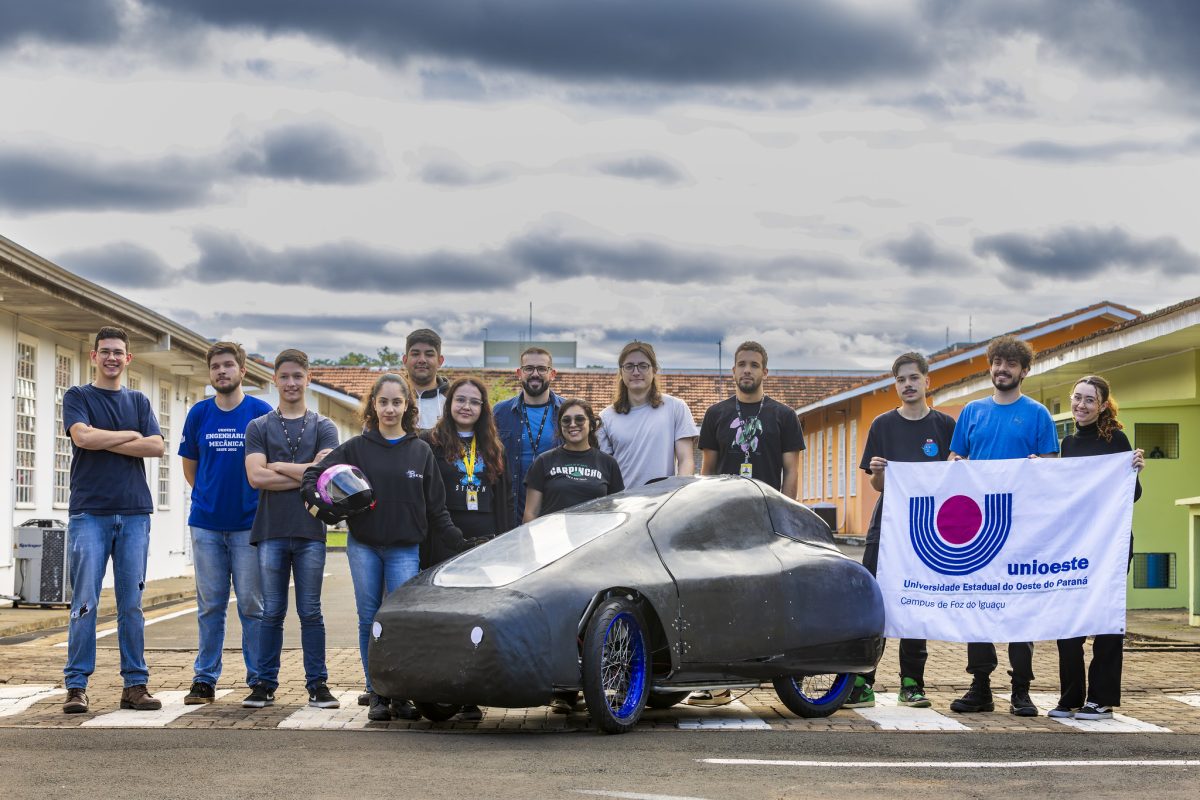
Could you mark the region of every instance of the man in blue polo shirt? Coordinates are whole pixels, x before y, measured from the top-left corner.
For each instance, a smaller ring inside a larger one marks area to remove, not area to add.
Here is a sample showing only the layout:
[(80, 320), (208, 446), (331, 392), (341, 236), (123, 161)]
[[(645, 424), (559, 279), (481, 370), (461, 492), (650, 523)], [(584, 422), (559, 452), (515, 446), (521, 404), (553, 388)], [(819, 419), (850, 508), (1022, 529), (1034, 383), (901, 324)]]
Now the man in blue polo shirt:
[[(1006, 335), (990, 341), (987, 351), (990, 375), (994, 388), (993, 396), (973, 401), (964, 407), (957, 421), (950, 446), (949, 460), (997, 460), (1057, 456), (1059, 444), (1051, 415), (1043, 405), (1022, 394), (1021, 383), (1030, 370), (1034, 354), (1030, 344), (1011, 335)], [(987, 643), (968, 643), (967, 671), (973, 675), (972, 684), (964, 696), (951, 703), (951, 710), (962, 714), (994, 710), (990, 681), (990, 676), (998, 664), (995, 645)], [(1020, 716), (1037, 716), (1037, 709), (1029, 696), (1029, 686), (1034, 677), (1032, 668), (1033, 642), (1011, 642), (1008, 647), (1012, 684), (1010, 713)]]
[(242, 649), (248, 687), (258, 683), (258, 644), (263, 605), (257, 552), (249, 540), (258, 502), (258, 494), (247, 481), (244, 463), (244, 438), (248, 422), (271, 411), (271, 406), (260, 398), (247, 396), (241, 387), (246, 372), (244, 348), (234, 342), (216, 342), (207, 352), (210, 382), (217, 394), (193, 405), (186, 418), (179, 448), (185, 478), (192, 487), (189, 521), (197, 592), (199, 639), (192, 686), (184, 701), (188, 706), (214, 702), (216, 684), (221, 674), (227, 610), (231, 583), (235, 593), (242, 632)]
[(72, 442), (69, 513), (69, 566), (73, 590), (64, 681), (68, 693), (62, 708), (65, 713), (84, 713), (90, 709), (85, 687), (95, 667), (97, 606), (107, 564), (111, 557), (117, 617), (117, 632), (123, 688), (119, 707), (141, 711), (159, 710), (162, 703), (147, 691), (149, 672), (144, 656), (144, 619), (141, 606), (149, 549), (150, 516), (153, 506), (143, 459), (165, 456), (164, 440), (147, 396), (121, 386), (123, 374), (132, 360), (127, 333), (118, 328), (105, 326), (97, 333), (90, 356), (97, 375), (92, 383), (67, 389), (63, 399), (63, 425)]
[(548, 350), (531, 345), (522, 352), (516, 372), (523, 391), (514, 397), (496, 404), (493, 410), (493, 416), (508, 459), (514, 496), (514, 520), (523, 519), (526, 492), (525, 477), (534, 458), (560, 445), (555, 417), (563, 398), (550, 390), (556, 373), (552, 365), (552, 355)]

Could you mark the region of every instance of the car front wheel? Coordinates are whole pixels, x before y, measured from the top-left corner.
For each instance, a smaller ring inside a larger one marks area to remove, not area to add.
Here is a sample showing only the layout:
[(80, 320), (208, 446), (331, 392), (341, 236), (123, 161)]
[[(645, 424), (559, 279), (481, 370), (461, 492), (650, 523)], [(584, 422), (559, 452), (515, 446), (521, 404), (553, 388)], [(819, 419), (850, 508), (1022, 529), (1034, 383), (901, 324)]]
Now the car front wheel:
[(414, 701), (414, 705), (424, 718), (433, 722), (442, 722), (450, 719), (461, 710), (462, 706), (454, 704), (422, 702)]
[(644, 620), (640, 611), (634, 603), (622, 597), (611, 599), (601, 604), (588, 623), (583, 642), (583, 691), (589, 713), (599, 729), (606, 733), (623, 733), (635, 728), (645, 706), (650, 684), (650, 672)]
[(773, 681), (774, 688), (780, 699), (789, 710), (801, 717), (814, 718), (826, 717), (832, 714), (842, 706), (848, 697), (854, 685), (855, 675), (850, 673), (840, 674), (801, 675), (778, 678)]

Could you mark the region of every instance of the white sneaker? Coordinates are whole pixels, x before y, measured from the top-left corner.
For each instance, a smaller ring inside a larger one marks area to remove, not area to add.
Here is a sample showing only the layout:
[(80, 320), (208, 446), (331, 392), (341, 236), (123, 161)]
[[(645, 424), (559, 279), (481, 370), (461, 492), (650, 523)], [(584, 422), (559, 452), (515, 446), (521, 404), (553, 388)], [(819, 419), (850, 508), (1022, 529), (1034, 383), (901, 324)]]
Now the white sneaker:
[(1074, 715), (1075, 719), (1084, 720), (1092, 720), (1113, 719), (1113, 712), (1111, 707), (1101, 706), (1091, 702), (1087, 702), (1083, 707), (1076, 711)]
[(729, 704), (733, 700), (731, 690), (724, 690), (718, 692), (704, 691), (694, 692), (686, 701), (687, 704), (696, 706), (709, 707), (714, 707)]

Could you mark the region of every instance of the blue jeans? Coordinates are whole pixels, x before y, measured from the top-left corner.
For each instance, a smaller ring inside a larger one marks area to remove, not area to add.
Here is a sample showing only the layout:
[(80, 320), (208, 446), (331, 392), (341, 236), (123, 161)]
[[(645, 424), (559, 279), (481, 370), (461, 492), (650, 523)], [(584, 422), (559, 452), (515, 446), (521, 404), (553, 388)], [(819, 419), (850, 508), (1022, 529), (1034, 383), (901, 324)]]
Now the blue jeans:
[(259, 643), (258, 682), (272, 689), (277, 687), (283, 641), (283, 625), (288, 606), (289, 579), (294, 578), (297, 612), (300, 622), (306, 687), (311, 688), (328, 680), (325, 657), (325, 631), (320, 600), (326, 556), (325, 542), (295, 537), (267, 539), (258, 543), (258, 559), (263, 595), (263, 609)]
[(386, 593), (390, 593), (419, 572), (419, 545), (388, 547), (378, 547), (361, 544), (351, 534), (347, 541), (347, 553), (355, 595), (359, 627), (360, 655), (364, 670), (367, 691), (372, 691), (367, 665), (369, 639), (372, 625)]
[(144, 620), (141, 605), (148, 559), (150, 515), (95, 515), (84, 513), (71, 515), (68, 527), (70, 572), (73, 588), (73, 595), (68, 633), (68, 649), (64, 683), (67, 688), (85, 688), (95, 668), (96, 652), (96, 614), (102, 584), (110, 555), (112, 560), (117, 614), (117, 633), (120, 655), (121, 673), (125, 687), (148, 684), (149, 673), (144, 656)]
[(194, 680), (215, 685), (222, 671), (222, 650), (225, 638), (227, 609), (231, 583), (237, 599), (237, 609), (242, 629), (242, 652), (246, 668), (246, 685), (253, 686), (258, 680), (258, 644), (263, 605), (257, 550), (250, 543), (250, 530), (220, 531), (191, 527), (191, 534), (197, 595), (199, 639), (197, 656), (194, 665)]

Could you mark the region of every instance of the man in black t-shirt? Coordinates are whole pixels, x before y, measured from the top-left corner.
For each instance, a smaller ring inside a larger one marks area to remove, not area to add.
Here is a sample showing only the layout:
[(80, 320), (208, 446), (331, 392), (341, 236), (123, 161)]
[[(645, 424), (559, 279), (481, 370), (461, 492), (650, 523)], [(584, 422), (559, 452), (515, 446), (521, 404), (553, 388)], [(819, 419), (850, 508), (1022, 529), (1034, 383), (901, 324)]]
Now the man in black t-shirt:
[(731, 474), (758, 479), (792, 499), (797, 495), (798, 453), (805, 448), (802, 432), (795, 412), (787, 406), (766, 396), (763, 387), (763, 380), (768, 375), (766, 350), (760, 343), (749, 341), (740, 344), (736, 352), (732, 371), (736, 389), (735, 395), (710, 407), (705, 414), (700, 433), (699, 445), (702, 452), (701, 475)]
[[(805, 446), (798, 418), (791, 408), (766, 396), (763, 387), (763, 380), (768, 375), (766, 350), (759, 342), (747, 341), (739, 345), (735, 353), (732, 371), (736, 391), (732, 397), (711, 406), (706, 412), (701, 425), (699, 441), (702, 456), (701, 475), (729, 474), (758, 479), (790, 498), (796, 498), (799, 454)], [(687, 702), (692, 705), (707, 706), (723, 705), (732, 701), (731, 692), (726, 690), (717, 692), (703, 691), (692, 693)]]
[[(860, 467), (869, 474), (872, 487), (880, 492), (868, 530), (863, 563), (874, 576), (877, 571), (885, 472), (888, 461), (907, 462), (944, 461), (948, 454), (955, 425), (953, 418), (928, 406), (926, 399), (929, 384), (927, 360), (920, 353), (910, 352), (897, 357), (892, 366), (895, 388), (902, 406), (876, 417), (869, 430)], [(923, 682), (927, 652), (925, 639), (901, 639), (899, 652), (901, 681), (898, 703), (903, 706), (925, 708), (932, 704), (924, 695)], [(846, 705), (851, 708), (871, 707), (875, 705), (873, 686), (875, 675), (873, 671), (858, 678)]]

